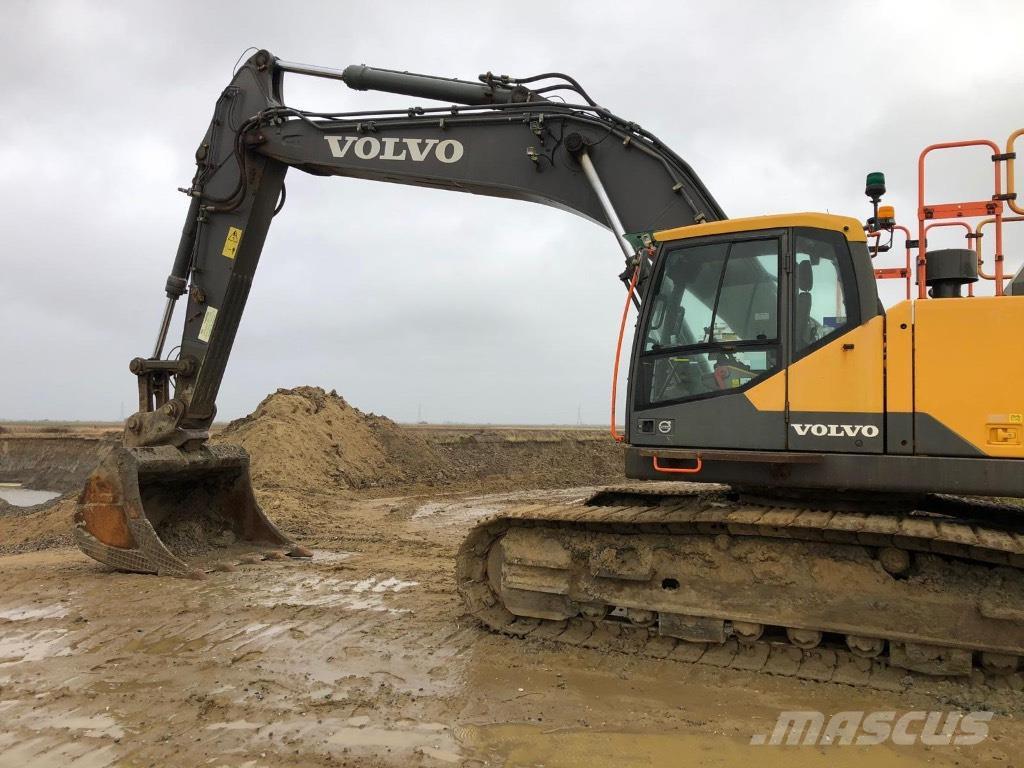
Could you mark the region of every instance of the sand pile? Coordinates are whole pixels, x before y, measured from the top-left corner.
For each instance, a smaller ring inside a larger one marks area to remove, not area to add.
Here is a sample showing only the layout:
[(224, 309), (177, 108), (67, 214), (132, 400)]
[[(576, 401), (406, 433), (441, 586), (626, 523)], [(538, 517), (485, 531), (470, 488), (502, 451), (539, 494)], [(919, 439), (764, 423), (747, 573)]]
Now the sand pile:
[(326, 392), (318, 387), (299, 387), (294, 389), (281, 389), (264, 399), (252, 414), (229, 424), (215, 439), (244, 447), (251, 456), (254, 483), (261, 488), (358, 489), (400, 485), (414, 482), (432, 484), (449, 480), (450, 466), (424, 439), (409, 434), (388, 418), (364, 413), (351, 406), (334, 391)]
[(385, 417), (364, 413), (348, 404), (339, 394), (316, 387), (300, 387), (280, 390), (265, 398), (251, 415), (230, 423), (214, 440), (242, 445), (251, 455), (254, 484), (261, 489), (283, 488), (315, 490), (451, 486), (496, 489), (600, 484), (622, 480), (622, 451), (602, 432), (581, 430), (418, 427), (403, 427)]
[(72, 529), (72, 518), (77, 498), (71, 495), (47, 504), (24, 508), (8, 504), (0, 500), (0, 556), (55, 547), (73, 546)]

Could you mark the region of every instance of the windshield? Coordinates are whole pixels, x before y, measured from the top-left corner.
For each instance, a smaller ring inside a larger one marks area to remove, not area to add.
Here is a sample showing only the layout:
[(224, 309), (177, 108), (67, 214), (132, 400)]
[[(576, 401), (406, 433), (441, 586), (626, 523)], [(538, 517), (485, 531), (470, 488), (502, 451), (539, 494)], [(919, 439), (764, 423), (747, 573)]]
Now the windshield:
[(778, 368), (780, 241), (774, 237), (716, 242), (677, 248), (665, 254), (662, 271), (648, 319), (641, 356), (638, 404), (642, 407), (695, 397), (709, 396), (740, 388)]
[(775, 341), (778, 335), (778, 239), (768, 239), (708, 244), (676, 249), (666, 255), (661, 280), (654, 301), (644, 345), (645, 352), (709, 344), (754, 341)]

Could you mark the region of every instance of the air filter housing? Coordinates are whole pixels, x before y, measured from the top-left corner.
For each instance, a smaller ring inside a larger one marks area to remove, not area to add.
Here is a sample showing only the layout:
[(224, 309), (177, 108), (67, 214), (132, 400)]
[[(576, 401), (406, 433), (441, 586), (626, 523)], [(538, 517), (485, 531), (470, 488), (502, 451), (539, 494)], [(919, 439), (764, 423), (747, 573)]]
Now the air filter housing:
[(936, 298), (946, 298), (961, 297), (961, 286), (978, 281), (977, 253), (970, 249), (952, 248), (926, 252), (926, 283), (931, 289), (931, 297)]

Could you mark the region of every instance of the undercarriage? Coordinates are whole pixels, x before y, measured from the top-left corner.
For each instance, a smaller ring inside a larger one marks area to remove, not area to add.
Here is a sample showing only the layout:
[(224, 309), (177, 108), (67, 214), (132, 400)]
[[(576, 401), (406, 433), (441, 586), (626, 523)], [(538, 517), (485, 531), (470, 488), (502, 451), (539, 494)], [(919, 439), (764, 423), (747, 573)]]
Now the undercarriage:
[(577, 505), (526, 507), (483, 520), (463, 543), (457, 565), (458, 587), (471, 613), (495, 631), (695, 662), (876, 687), (896, 686), (908, 673), (944, 677), (1003, 677), (1016, 673), (1024, 652), (1024, 538), (1009, 524), (1020, 509), (989, 502), (943, 496), (899, 497), (862, 506), (840, 498), (772, 498), (713, 485), (639, 484), (604, 489)]

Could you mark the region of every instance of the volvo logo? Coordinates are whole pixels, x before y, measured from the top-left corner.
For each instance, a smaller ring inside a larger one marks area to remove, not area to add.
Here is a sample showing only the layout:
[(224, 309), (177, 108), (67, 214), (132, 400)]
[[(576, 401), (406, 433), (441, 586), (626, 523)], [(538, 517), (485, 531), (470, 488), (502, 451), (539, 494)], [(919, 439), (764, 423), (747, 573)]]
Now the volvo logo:
[(431, 156), (443, 163), (449, 164), (458, 162), (464, 156), (464, 147), (461, 142), (453, 139), (376, 138), (371, 136), (325, 136), (333, 158), (344, 158), (351, 152), (355, 157), (365, 160), (377, 159), (384, 160), (421, 162)]
[(673, 426), (673, 420), (669, 419), (665, 419), (659, 421), (657, 426), (658, 430), (661, 434), (668, 434), (672, 432)]
[(805, 436), (809, 434), (818, 437), (855, 437), (859, 435), (868, 438), (873, 438), (879, 435), (879, 427), (872, 425), (826, 424), (794, 424), (790, 424), (799, 436)]

